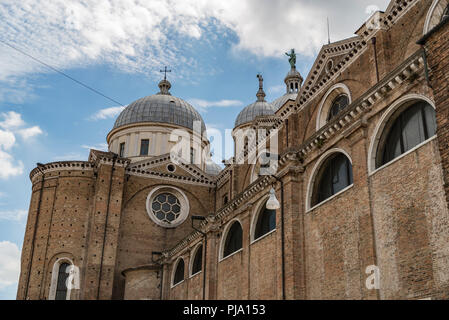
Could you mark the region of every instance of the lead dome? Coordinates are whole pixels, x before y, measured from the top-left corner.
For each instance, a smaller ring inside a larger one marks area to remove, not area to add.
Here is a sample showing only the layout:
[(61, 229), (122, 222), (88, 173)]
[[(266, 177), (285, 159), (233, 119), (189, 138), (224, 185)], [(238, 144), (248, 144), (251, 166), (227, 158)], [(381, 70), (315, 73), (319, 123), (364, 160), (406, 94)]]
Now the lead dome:
[(265, 100), (265, 93), (263, 89), (263, 79), (262, 75), (258, 75), (259, 83), (259, 90), (257, 94), (257, 101), (249, 105), (242, 110), (239, 114), (235, 122), (235, 128), (247, 124), (251, 122), (260, 116), (267, 116), (274, 115), (277, 110), (274, 105), (270, 103)]
[(127, 125), (138, 123), (151, 122), (167, 124), (171, 124), (187, 128), (193, 130), (195, 121), (199, 121), (201, 124), (201, 133), (207, 128), (200, 114), (187, 102), (180, 98), (171, 95), (169, 91), (171, 87), (170, 81), (163, 80), (159, 83), (160, 93), (142, 98), (130, 104), (126, 108), (118, 117), (114, 125), (113, 130)]

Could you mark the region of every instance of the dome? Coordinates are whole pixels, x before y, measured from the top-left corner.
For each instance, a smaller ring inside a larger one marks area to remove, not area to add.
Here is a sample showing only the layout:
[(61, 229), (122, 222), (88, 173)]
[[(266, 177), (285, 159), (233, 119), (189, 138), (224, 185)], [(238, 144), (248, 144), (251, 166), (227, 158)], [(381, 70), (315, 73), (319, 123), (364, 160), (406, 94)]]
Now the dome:
[(114, 129), (131, 124), (146, 122), (153, 122), (177, 125), (183, 127), (193, 130), (193, 126), (195, 121), (201, 122), (201, 132), (205, 131), (206, 127), (200, 114), (195, 109), (195, 108), (185, 101), (179, 98), (173, 96), (167, 91), (171, 86), (167, 80), (163, 80), (159, 85), (162, 91), (157, 94), (145, 97), (134, 102), (127, 106), (118, 117), (113, 128)]
[(237, 127), (251, 122), (260, 116), (265, 116), (274, 115), (277, 110), (273, 105), (269, 103), (264, 99), (266, 95), (263, 89), (263, 77), (260, 74), (257, 76), (259, 80), (259, 90), (257, 93), (257, 101), (249, 105), (242, 110), (239, 114), (235, 122), (235, 127)]
[(296, 100), (298, 93), (288, 93), (284, 95), (273, 101), (272, 104), (275, 108), (277, 110), (279, 110), (287, 101), (292, 100)]
[(252, 122), (256, 117), (274, 115), (277, 110), (273, 105), (265, 101), (258, 101), (243, 109), (238, 116), (235, 123), (235, 127), (248, 123)]
[(216, 176), (223, 170), (222, 167), (217, 164), (211, 160), (206, 162), (206, 173), (213, 176)]
[(282, 96), (272, 102), (276, 110), (280, 109), (287, 101), (292, 100), (296, 100), (297, 97), (302, 85), (303, 79), (299, 71), (297, 71), (295, 66), (291, 66), (290, 70), (287, 74), (284, 81), (286, 85), (286, 93)]

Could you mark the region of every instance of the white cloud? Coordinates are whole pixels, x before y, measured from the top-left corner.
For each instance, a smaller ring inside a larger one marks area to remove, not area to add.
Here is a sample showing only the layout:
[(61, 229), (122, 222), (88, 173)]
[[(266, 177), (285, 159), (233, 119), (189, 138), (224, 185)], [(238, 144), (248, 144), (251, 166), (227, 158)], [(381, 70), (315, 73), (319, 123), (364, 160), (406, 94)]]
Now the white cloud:
[(89, 118), (89, 119), (94, 121), (107, 119), (109, 118), (113, 118), (120, 114), (126, 107), (127, 106), (121, 106), (117, 107), (114, 107), (102, 109), (100, 110), (90, 117)]
[(24, 166), (22, 162), (20, 160), (16, 163), (11, 155), (1, 150), (0, 151), (0, 179), (6, 179), (13, 176), (21, 175), (23, 172)]
[(17, 245), (8, 241), (2, 241), (0, 244), (0, 290), (6, 287), (14, 284), (18, 282), (19, 278), (20, 270), (20, 251)]
[[(151, 75), (163, 65), (170, 65), (177, 69), (177, 75), (181, 77), (194, 70), (209, 70), (211, 66), (202, 66), (188, 51), (192, 49), (192, 41), (222, 39), (228, 34), (234, 34), (238, 38), (233, 49), (247, 51), (259, 56), (273, 56), (281, 58), (288, 49), (295, 47), (300, 54), (313, 55), (327, 39), (326, 17), (331, 21), (331, 36), (334, 41), (350, 36), (367, 18), (366, 7), (371, 6), (386, 7), (390, 0), (276, 0), (181, 0), (107, 0), (87, 1), (65, 0), (46, 1), (34, 0), (2, 0), (0, 4), (0, 33), (5, 41), (60, 69), (84, 66), (100, 62), (110, 64), (125, 72), (142, 72)], [(22, 57), (10, 48), (0, 45), (0, 79), (45, 71), (44, 67), (26, 57)]]
[(12, 155), (11, 150), (16, 144), (16, 133), (25, 141), (29, 140), (31, 138), (43, 133), (41, 129), (37, 126), (26, 128), (26, 124), (19, 113), (10, 110), (9, 112), (1, 113), (0, 118), (0, 128), (0, 179), (6, 179), (10, 177), (20, 175), (23, 173), (24, 167), (22, 161), (16, 161)]
[(25, 125), (25, 123), (22, 119), (20, 114), (13, 111), (8, 111), (10, 112), (3, 113), (0, 115), (3, 119), (3, 121), (0, 121), (0, 126), (4, 129), (10, 130), (15, 129), (21, 127)]
[(43, 133), (40, 127), (36, 126), (28, 128), (19, 130), (18, 133), (24, 140), (27, 140)]
[(91, 149), (93, 149), (103, 151), (107, 151), (108, 149), (108, 145), (105, 143), (99, 143), (92, 146), (88, 145), (82, 145), (82, 148), (90, 150)]
[(243, 106), (243, 102), (242, 102), (238, 100), (228, 100), (210, 101), (199, 99), (197, 99), (193, 98), (188, 100), (193, 106), (202, 111), (204, 111), (209, 108), (217, 107), (221, 108), (226, 107), (238, 107)]
[(28, 212), (25, 210), (11, 210), (7, 211), (0, 211), (0, 220), (20, 221), (21, 221), (27, 216)]
[(0, 150), (2, 149), (7, 150), (11, 149), (12, 145), (13, 147), (16, 141), (15, 137), (13, 133), (9, 131), (5, 131), (0, 129)]

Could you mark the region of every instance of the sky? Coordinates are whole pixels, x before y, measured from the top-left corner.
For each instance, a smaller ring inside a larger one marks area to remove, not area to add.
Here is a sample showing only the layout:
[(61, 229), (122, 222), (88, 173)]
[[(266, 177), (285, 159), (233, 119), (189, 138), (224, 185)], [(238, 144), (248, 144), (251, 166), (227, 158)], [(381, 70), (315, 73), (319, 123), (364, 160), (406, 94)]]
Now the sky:
[[(159, 71), (167, 65), (172, 72), (167, 75), (172, 85), (171, 93), (189, 102), (200, 112), (208, 127), (220, 130), (232, 129), (238, 113), (247, 105), (255, 101), (258, 88), (257, 73), (263, 73), (268, 102), (285, 94), (284, 78), (290, 67), (285, 53), (294, 47), (298, 54), (297, 69), (306, 77), (320, 48), (327, 43), (327, 16), (330, 22), (331, 41), (336, 41), (353, 36), (355, 31), (364, 23), (374, 10), (386, 10), (389, 0), (106, 0), (105, 0), (0, 0), (0, 299), (15, 299), (20, 268), (20, 257), (31, 191), (29, 172), (38, 164), (66, 160), (87, 160), (90, 149), (106, 150), (106, 134), (111, 130), (117, 116), (125, 106), (138, 99), (159, 92), (157, 85), (163, 76)], [(94, 89), (103, 95), (95, 93), (78, 83)], [(59, 72), (76, 80), (70, 80)]]

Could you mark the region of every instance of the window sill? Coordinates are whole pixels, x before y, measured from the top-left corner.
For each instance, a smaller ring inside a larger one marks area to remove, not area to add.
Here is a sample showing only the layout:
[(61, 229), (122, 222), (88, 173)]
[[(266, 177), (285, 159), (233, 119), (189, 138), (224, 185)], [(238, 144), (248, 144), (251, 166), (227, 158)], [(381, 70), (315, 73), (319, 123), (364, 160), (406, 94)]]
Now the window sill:
[(202, 270), (194, 274), (190, 275), (189, 279), (191, 279), (201, 274), (202, 272)]
[(416, 151), (425, 145), (429, 143), (437, 138), (436, 134), (435, 136), (432, 137), (419, 144), (413, 148), (402, 154), (396, 158), (389, 162), (376, 169), (370, 173), (369, 172), (369, 176), (371, 176), (384, 169), (392, 165), (408, 155)]
[(171, 284), (171, 289), (173, 289), (182, 284), (186, 281), (184, 280), (176, 284), (172, 285)]
[(266, 238), (276, 232), (276, 229), (275, 229), (271, 231), (258, 238), (254, 240), (252, 240), (251, 245), (252, 245)]
[(347, 191), (354, 187), (354, 184), (352, 184), (329, 198), (322, 202), (307, 210), (306, 213), (308, 213), (315, 210), (316, 209), (322, 206), (331, 201), (337, 197), (341, 195)]
[(220, 259), (219, 262), (221, 262), (230, 258), (237, 254), (242, 252), (243, 251), (243, 247), (242, 249), (240, 249), (233, 253), (225, 257)]

